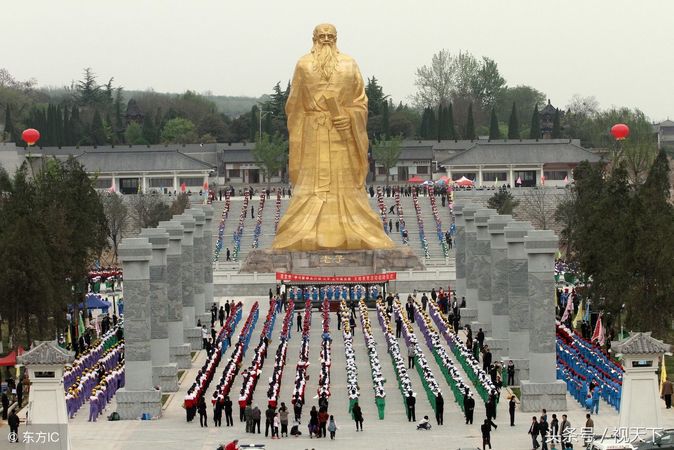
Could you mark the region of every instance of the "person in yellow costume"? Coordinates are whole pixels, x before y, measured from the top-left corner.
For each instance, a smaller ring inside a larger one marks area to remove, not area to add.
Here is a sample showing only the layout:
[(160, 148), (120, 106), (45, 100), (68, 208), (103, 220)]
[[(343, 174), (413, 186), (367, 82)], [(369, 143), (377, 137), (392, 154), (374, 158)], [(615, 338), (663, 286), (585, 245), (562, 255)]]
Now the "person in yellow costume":
[(289, 176), (294, 190), (289, 207), (281, 221), (273, 245), (274, 249), (296, 251), (342, 249), (377, 249), (394, 247), (393, 242), (384, 232), (381, 220), (369, 205), (364, 186), (368, 168), (368, 139), (366, 129), (368, 111), (367, 100), (360, 71), (354, 59), (340, 52), (336, 46), (337, 32), (333, 25), (321, 24), (314, 29), (312, 51), (299, 59), (296, 66), (286, 107), (289, 135)]

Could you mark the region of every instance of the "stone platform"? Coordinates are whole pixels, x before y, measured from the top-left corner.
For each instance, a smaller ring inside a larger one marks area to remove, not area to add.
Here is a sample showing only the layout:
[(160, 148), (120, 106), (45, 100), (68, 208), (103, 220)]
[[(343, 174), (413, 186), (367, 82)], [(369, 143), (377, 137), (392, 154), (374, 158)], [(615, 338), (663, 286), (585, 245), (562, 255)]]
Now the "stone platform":
[(249, 253), (240, 270), (241, 273), (260, 273), (287, 272), (305, 274), (328, 275), (336, 276), (343, 275), (361, 275), (379, 273), (389, 271), (424, 270), (425, 266), (419, 257), (408, 247), (396, 247), (392, 249), (362, 250), (342, 250), (291, 252), (283, 250), (261, 249), (254, 250)]

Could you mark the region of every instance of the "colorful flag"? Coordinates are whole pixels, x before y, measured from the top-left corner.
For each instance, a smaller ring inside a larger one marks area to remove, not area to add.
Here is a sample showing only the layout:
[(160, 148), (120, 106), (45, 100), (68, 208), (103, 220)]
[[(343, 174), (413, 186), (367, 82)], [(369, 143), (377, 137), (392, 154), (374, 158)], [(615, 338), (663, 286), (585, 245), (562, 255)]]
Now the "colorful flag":
[(667, 380), (667, 374), (665, 361), (665, 357), (663, 354), (662, 359), (661, 368), (660, 379), (660, 383), (661, 393), (664, 382)]
[(573, 321), (573, 327), (576, 328), (578, 327), (578, 323), (583, 320), (584, 314), (584, 303), (585, 302), (581, 301), (579, 306), (578, 311)]
[(567, 294), (562, 294), (567, 296), (566, 297), (567, 301), (566, 305), (565, 310), (562, 317), (561, 322), (566, 322), (573, 312), (573, 303), (571, 295)]
[(516, 179), (516, 184), (519, 185), (523, 184), (522, 183), (521, 177), (518, 176), (517, 181)]
[(595, 328), (591, 340), (593, 343), (597, 343), (602, 346), (605, 344), (605, 335), (604, 328), (602, 324), (602, 314), (600, 313), (596, 323)]
[(208, 181), (204, 181), (203, 185), (203, 189), (204, 191), (208, 191), (209, 187)]
[(186, 191), (186, 187), (187, 189), (186, 183), (183, 182), (180, 187), (182, 193), (185, 193)]
[(564, 178), (564, 180), (563, 180), (565, 184), (568, 184), (569, 180), (568, 181), (568, 176), (567, 174)]
[(545, 176), (543, 175), (541, 175), (541, 184), (544, 185), (545, 183)]
[(79, 312), (78, 327), (78, 336), (82, 336), (85, 332), (85, 328), (83, 316), (81, 309)]

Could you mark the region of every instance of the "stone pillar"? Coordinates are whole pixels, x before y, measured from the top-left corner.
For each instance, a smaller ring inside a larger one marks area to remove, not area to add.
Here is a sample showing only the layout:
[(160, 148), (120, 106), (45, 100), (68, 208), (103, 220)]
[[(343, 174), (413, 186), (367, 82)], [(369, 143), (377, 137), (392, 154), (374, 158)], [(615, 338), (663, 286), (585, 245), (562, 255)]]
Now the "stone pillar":
[(491, 251), (490, 263), (491, 286), (492, 318), (492, 336), (486, 338), (495, 361), (508, 354), (509, 311), (508, 302), (508, 281), (507, 248), (504, 232), (505, 226), (512, 222), (512, 215), (494, 215), (487, 221), (491, 241), (490, 245)]
[(464, 231), (464, 242), (466, 291), (466, 303), (468, 308), (477, 310), (477, 288), (476, 267), (474, 258), (474, 254), (476, 239), (475, 212), (479, 209), (481, 209), (479, 205), (469, 203), (464, 205), (463, 212), (464, 222), (465, 226)]
[(476, 238), (473, 253), (473, 278), (475, 279), (477, 288), (477, 307), (478, 313), (477, 322), (473, 322), (472, 326), (475, 334), (481, 327), (486, 335), (491, 335), (492, 327), (491, 320), (492, 316), (491, 293), (491, 254), (490, 250), (491, 238), (488, 230), (487, 223), (490, 218), (498, 213), (492, 209), (481, 208), (474, 214), (474, 222), (476, 230)]
[(178, 221), (163, 221), (158, 224), (159, 229), (165, 230), (169, 236), (169, 241), (166, 258), (167, 262), (166, 274), (167, 280), (167, 324), (169, 344), (169, 352), (170, 362), (176, 363), (178, 369), (187, 369), (191, 368), (190, 344), (185, 342), (183, 319), (181, 266), (182, 249), (181, 244), (183, 237), (183, 227)]
[(152, 257), (152, 247), (146, 238), (128, 238), (121, 243), (118, 250), (118, 255), (123, 267), (124, 277), (124, 296), (125, 302), (124, 317), (125, 359), (125, 387), (116, 392), (117, 410), (122, 420), (133, 420), (140, 418), (144, 413), (148, 413), (153, 417), (159, 417), (161, 413), (161, 390), (154, 389), (152, 381), (151, 338), (150, 264)]
[(205, 247), (204, 236), (205, 214), (203, 210), (199, 208), (191, 208), (184, 211), (195, 219), (195, 226), (193, 242), (193, 263), (192, 267), (194, 272), (194, 296), (195, 318), (198, 320), (210, 330), (210, 324), (211, 316), (205, 305), (204, 268), (204, 259)]
[(151, 351), (153, 374), (153, 386), (160, 386), (163, 392), (175, 392), (178, 388), (176, 363), (170, 363), (169, 348), (168, 325), (167, 269), (167, 250), (169, 243), (169, 234), (161, 228), (147, 228), (141, 230), (140, 237), (147, 238), (152, 246), (152, 258), (150, 264), (150, 291), (151, 313)]
[(528, 232), (524, 242), (528, 260), (528, 286), (530, 331), (529, 350), (529, 379), (521, 381), (521, 401), (522, 411), (529, 412), (539, 411), (543, 408), (553, 411), (566, 410), (566, 383), (556, 379), (555, 307), (554, 282), (554, 256), (558, 249), (558, 239), (554, 232), (547, 230), (533, 230)]
[(511, 359), (515, 366), (515, 384), (519, 385), (521, 380), (529, 379), (529, 308), (528, 285), (528, 261), (524, 246), (524, 238), (533, 228), (529, 222), (513, 221), (504, 228), (504, 236), (507, 248), (506, 270), (507, 274), (507, 292), (509, 312), (509, 325), (508, 338), (509, 344), (507, 356), (503, 355), (502, 360), (505, 366)]
[(174, 216), (174, 219), (183, 226), (183, 238), (181, 242), (181, 284), (183, 312), (183, 325), (185, 340), (191, 345), (191, 351), (196, 351), (202, 349), (202, 343), (201, 330), (196, 326), (197, 320), (195, 317), (194, 294), (194, 274), (193, 265), (194, 243), (194, 232), (196, 221), (191, 215), (185, 214)]
[(212, 205), (201, 205), (200, 207), (203, 211), (205, 215), (204, 236), (204, 292), (204, 300), (207, 312), (214, 301), (213, 276), (214, 231), (213, 226), (214, 209)]
[[(453, 212), (455, 216), (456, 236), (454, 244), (456, 267), (456, 290), (457, 300), (460, 305), (462, 298), (466, 298), (466, 254), (465, 231), (465, 222), (463, 210), (466, 205), (462, 203), (454, 203)], [(476, 305), (467, 305), (466, 308), (461, 308), (460, 312), (463, 323), (470, 323), (477, 318), (477, 310)]]

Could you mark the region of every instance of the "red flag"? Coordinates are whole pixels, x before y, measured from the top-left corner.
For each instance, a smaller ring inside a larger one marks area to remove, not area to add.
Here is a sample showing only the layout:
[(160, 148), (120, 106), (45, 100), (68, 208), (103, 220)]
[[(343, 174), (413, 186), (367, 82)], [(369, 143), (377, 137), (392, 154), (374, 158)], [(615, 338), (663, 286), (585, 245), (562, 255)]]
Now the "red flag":
[(518, 176), (517, 181), (516, 179), (516, 184), (519, 185), (523, 184), (522, 183), (521, 177)]
[(109, 192), (114, 193), (116, 190), (114, 181), (114, 177), (111, 181), (111, 186), (108, 190)]
[(186, 183), (183, 182), (180, 187), (181, 188), (181, 192), (184, 193), (186, 192), (186, 187), (187, 189)]
[(605, 341), (605, 336), (604, 328), (602, 324), (602, 314), (600, 314), (597, 320), (593, 334), (591, 340), (593, 343), (597, 343), (602, 346), (604, 345)]
[(203, 189), (204, 191), (208, 191), (209, 186), (208, 181), (204, 181), (203, 185)]
[(545, 177), (543, 174), (541, 177), (541, 184), (544, 185), (545, 183)]
[(564, 180), (563, 180), (565, 184), (568, 184), (568, 176), (569, 175), (565, 176)]

